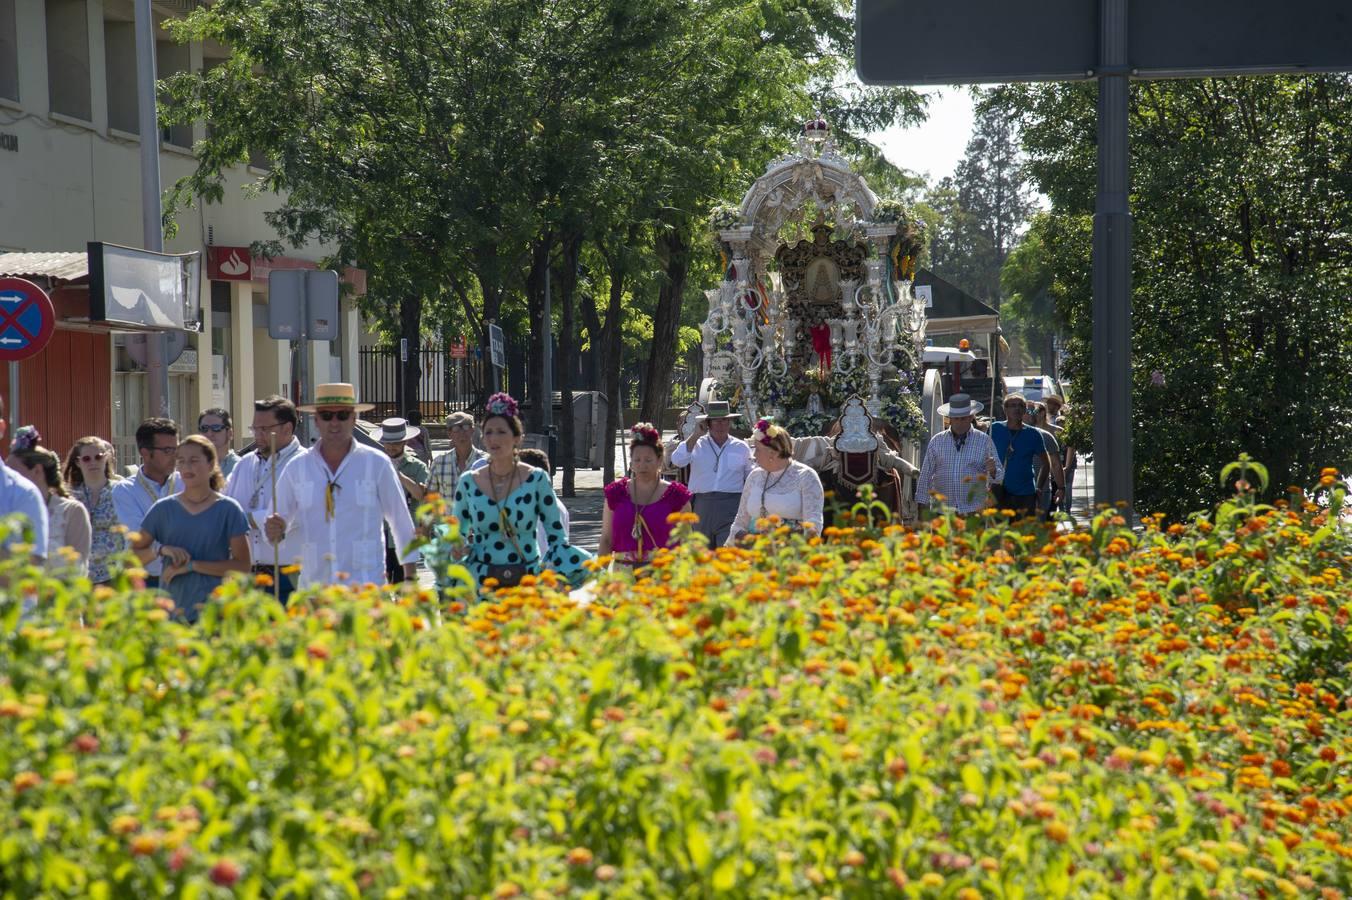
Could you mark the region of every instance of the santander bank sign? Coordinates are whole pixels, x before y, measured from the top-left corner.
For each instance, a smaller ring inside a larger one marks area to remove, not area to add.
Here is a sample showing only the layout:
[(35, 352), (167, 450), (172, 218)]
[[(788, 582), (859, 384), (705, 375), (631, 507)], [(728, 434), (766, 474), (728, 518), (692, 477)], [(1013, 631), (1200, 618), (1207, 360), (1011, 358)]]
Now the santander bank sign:
[(214, 246), (208, 248), (208, 279), (220, 281), (242, 281), (247, 282), (253, 280), (253, 263), (248, 247)]

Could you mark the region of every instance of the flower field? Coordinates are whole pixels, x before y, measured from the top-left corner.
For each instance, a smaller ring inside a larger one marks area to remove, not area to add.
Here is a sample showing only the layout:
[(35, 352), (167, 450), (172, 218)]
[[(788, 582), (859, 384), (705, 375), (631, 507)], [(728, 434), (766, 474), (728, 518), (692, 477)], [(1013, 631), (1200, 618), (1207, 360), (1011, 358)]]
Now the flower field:
[[(548, 577), (472, 607), (409, 591), (393, 604), (368, 590), (331, 589), (278, 611), (264, 592), (229, 584), (196, 630), (177, 624), (151, 592), (68, 589), (11, 566), (0, 618), (0, 893), (7, 897), (285, 896), (290, 897), (740, 896), (749, 897), (1341, 897), (1352, 893), (1352, 706), (1349, 682), (1352, 559), (1346, 535), (1316, 507), (1264, 508), (1242, 497), (1189, 524), (1133, 531), (1109, 514), (1081, 533), (1054, 533), (946, 518), (917, 533), (893, 526), (830, 529), (822, 539), (772, 538), (749, 549), (686, 549), (661, 559), (645, 578), (602, 577), (593, 604), (577, 607)], [(38, 597), (41, 612), (20, 621), (19, 598)]]

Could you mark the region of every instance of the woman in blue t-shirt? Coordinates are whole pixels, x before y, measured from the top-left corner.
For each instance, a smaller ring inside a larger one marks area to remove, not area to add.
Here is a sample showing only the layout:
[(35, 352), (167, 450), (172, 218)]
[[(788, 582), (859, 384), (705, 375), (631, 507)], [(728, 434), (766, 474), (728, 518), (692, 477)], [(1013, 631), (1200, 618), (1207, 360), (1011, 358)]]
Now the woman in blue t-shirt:
[(183, 483), (183, 491), (158, 501), (148, 511), (132, 546), (141, 562), (148, 562), (157, 555), (164, 557), (165, 565), (160, 580), (160, 587), (168, 590), (180, 614), (190, 622), (196, 621), (201, 607), (228, 572), (249, 573), (251, 565), (247, 519), (236, 500), (219, 493), (225, 482), (217, 463), (216, 450), (209, 440), (199, 435), (190, 435), (176, 449), (176, 466)]

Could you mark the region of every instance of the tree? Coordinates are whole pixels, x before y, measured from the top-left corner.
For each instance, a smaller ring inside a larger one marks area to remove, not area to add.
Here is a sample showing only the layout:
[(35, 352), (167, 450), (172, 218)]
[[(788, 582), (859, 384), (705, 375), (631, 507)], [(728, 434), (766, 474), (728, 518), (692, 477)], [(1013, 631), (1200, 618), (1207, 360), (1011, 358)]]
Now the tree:
[[(1290, 483), (1307, 483), (1323, 467), (1352, 461), (1352, 298), (1352, 149), (1344, 125), (1352, 114), (1352, 79), (1345, 74), (1139, 83), (1133, 85), (1133, 400), (1136, 494), (1140, 508), (1178, 516), (1209, 505), (1224, 491), (1216, 477), (1222, 466), (1244, 451), (1268, 465), (1278, 492)], [(999, 102), (1020, 116), (1031, 175), (1053, 204), (1044, 238), (1055, 274), (1053, 294), (1072, 331), (1068, 365), (1074, 385), (1074, 407), (1091, 414), (1089, 234), (1095, 192), (1093, 88), (1080, 85), (1002, 89)], [(1076, 446), (1089, 446), (1088, 417), (1078, 420)]]
[(976, 296), (998, 307), (1002, 299), (1000, 270), (1035, 208), (1019, 149), (1017, 122), (1008, 109), (985, 102), (978, 104), (971, 138), (952, 178), (944, 178), (929, 195), (928, 203), (938, 214), (938, 226), (931, 243), (931, 263), (933, 270)]
[(1048, 247), (1047, 232), (1050, 226), (1050, 217), (1045, 214), (1035, 216), (1023, 238), (1007, 257), (1001, 271), (1001, 284), (1005, 299), (1000, 309), (1003, 331), (1019, 339), (1020, 345), (1038, 355), (1041, 371), (1056, 373), (1054, 338), (1066, 330), (1065, 320), (1059, 315), (1056, 304), (1054, 262)]

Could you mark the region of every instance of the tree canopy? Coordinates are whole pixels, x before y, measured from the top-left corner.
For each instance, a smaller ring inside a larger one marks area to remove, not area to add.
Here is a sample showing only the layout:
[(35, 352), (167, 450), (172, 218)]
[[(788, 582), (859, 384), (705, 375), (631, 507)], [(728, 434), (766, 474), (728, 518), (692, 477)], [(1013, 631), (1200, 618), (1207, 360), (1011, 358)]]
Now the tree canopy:
[[(1180, 515), (1211, 503), (1223, 489), (1215, 474), (1243, 451), (1267, 464), (1277, 487), (1306, 481), (1324, 466), (1348, 466), (1352, 448), (1352, 222), (1352, 151), (1344, 127), (1352, 112), (1352, 79), (1347, 74), (1133, 83), (1131, 98), (1133, 249), (1133, 378), (1136, 494), (1141, 509)], [(1038, 233), (1051, 295), (1071, 331), (1067, 371), (1074, 385), (1074, 444), (1089, 447), (1092, 409), (1090, 236), (1095, 192), (1095, 106), (1092, 86), (1049, 85), (1002, 89), (997, 102), (1020, 117), (1030, 173), (1053, 207)]]

